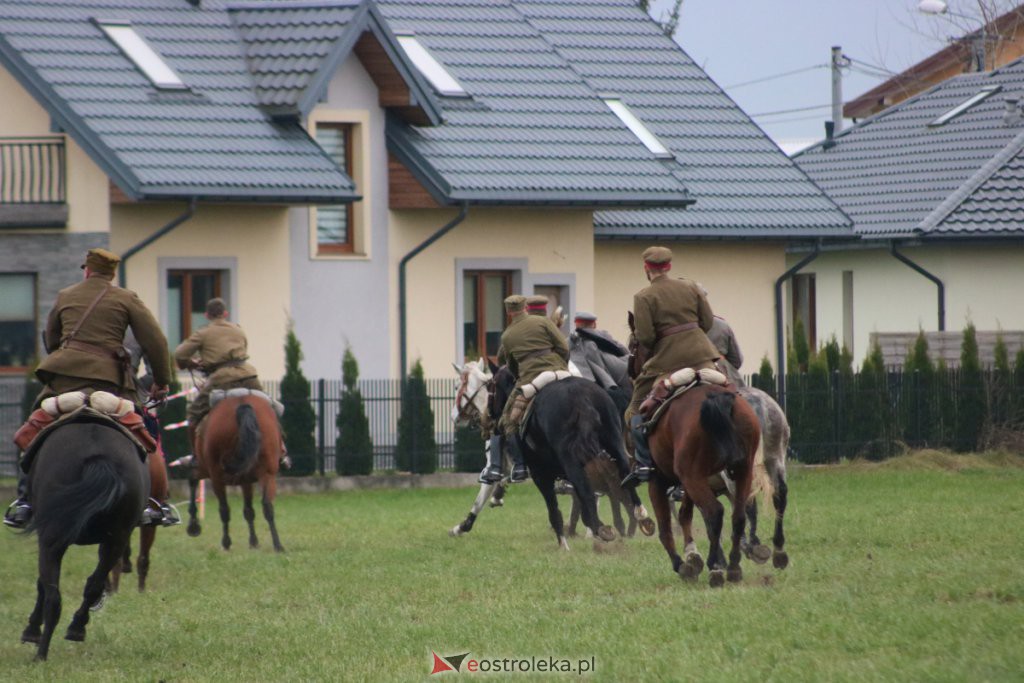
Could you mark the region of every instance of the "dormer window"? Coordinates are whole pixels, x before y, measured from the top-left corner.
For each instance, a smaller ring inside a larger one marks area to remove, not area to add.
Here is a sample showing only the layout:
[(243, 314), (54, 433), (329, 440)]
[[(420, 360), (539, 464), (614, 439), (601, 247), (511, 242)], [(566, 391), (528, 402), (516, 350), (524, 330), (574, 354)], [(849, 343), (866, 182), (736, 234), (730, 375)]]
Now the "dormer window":
[(941, 126), (993, 95), (999, 92), (1003, 87), (999, 85), (994, 85), (986, 87), (965, 101), (940, 116), (928, 124), (929, 127), (934, 127)]
[(408, 34), (396, 36), (399, 43), (409, 58), (415, 65), (420, 72), (431, 84), (440, 95), (452, 97), (469, 97), (464, 89), (438, 60), (413, 36)]
[(178, 90), (187, 89), (186, 85), (155, 50), (141, 37), (129, 23), (125, 22), (96, 21), (97, 25), (122, 52), (158, 89), (169, 90)]
[(674, 158), (674, 154), (665, 147), (640, 119), (635, 116), (625, 103), (616, 97), (606, 97), (602, 99), (612, 111), (647, 148), (651, 152), (658, 158)]

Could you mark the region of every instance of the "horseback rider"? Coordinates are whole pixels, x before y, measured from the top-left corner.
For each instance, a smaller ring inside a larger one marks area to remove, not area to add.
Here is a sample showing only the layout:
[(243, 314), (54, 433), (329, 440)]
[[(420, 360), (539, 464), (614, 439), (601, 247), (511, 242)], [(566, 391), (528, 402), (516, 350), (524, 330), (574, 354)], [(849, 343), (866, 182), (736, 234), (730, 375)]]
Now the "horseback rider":
[(575, 329), (569, 336), (569, 344), (571, 360), (577, 367), (584, 378), (595, 382), (607, 391), (612, 392), (617, 389), (629, 386), (628, 367), (628, 350), (611, 336), (607, 331), (597, 329), (596, 325), (597, 317), (591, 313), (578, 311), (574, 318)]
[(666, 247), (654, 246), (643, 251), (644, 272), (650, 284), (634, 296), (635, 337), (639, 357), (647, 356), (640, 373), (634, 380), (633, 396), (625, 415), (634, 446), (636, 464), (632, 473), (623, 480), (623, 486), (634, 486), (649, 479), (653, 470), (653, 463), (639, 408), (659, 377), (685, 367), (696, 369), (713, 368), (719, 353), (706, 335), (713, 325), (714, 316), (705, 296), (695, 281), (684, 278), (670, 278), (672, 251)]
[(545, 315), (528, 315), (526, 308), (527, 298), (521, 295), (513, 295), (503, 300), (509, 323), (502, 335), (498, 358), (499, 363), (507, 363), (510, 370), (517, 379), (516, 387), (506, 403), (498, 424), (498, 431), (491, 441), (492, 452), (500, 453), (502, 435), (506, 441), (514, 464), (509, 481), (516, 483), (526, 479), (527, 472), (523, 457), (523, 446), (519, 429), (529, 401), (520, 389), (534, 380), (544, 371), (567, 371), (569, 354), (565, 338), (551, 320)]
[[(715, 315), (712, 327), (707, 334), (708, 338), (720, 353), (719, 365), (723, 367), (730, 382), (739, 388), (746, 386), (742, 377), (738, 371), (743, 361), (743, 356), (734, 332), (728, 322), (720, 316)], [(706, 289), (701, 286), (702, 291), (706, 297), (708, 293)]]
[[(89, 249), (82, 267), (84, 274), (83, 281), (61, 290), (49, 315), (44, 337), (45, 348), (49, 354), (36, 369), (36, 376), (45, 385), (36, 399), (30, 421), (19, 432), (19, 443), (27, 446), (39, 430), (55, 418), (39, 409), (44, 399), (75, 391), (105, 391), (132, 402), (138, 411), (138, 401), (127, 352), (122, 346), (126, 332), (130, 328), (146, 356), (151, 360), (153, 374), (151, 397), (158, 400), (166, 395), (170, 377), (167, 340), (153, 315), (135, 293), (111, 284), (120, 258), (105, 248)], [(24, 529), (32, 515), (27, 477), (19, 476), (19, 498), (9, 507), (3, 521), (7, 526)], [(144, 524), (160, 524), (164, 518), (164, 512), (147, 507), (144, 513)], [(31, 465), (28, 458), (22, 458), (20, 470), (26, 475)]]
[(219, 297), (207, 301), (205, 315), (209, 323), (195, 331), (174, 350), (174, 359), (179, 369), (200, 370), (208, 378), (187, 409), (189, 443), (196, 454), (196, 436), (199, 424), (210, 411), (210, 393), (215, 389), (227, 390), (237, 388), (243, 388), (263, 392), (256, 369), (248, 362), (247, 337), (239, 325), (228, 321), (229, 314), (225, 301)]

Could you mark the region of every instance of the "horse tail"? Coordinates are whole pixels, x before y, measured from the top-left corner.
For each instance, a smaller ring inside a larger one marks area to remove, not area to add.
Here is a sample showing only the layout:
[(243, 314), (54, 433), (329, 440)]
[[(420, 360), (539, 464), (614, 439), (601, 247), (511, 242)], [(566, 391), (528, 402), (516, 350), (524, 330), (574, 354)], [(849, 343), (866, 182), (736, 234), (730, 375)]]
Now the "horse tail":
[(259, 453), (262, 441), (262, 437), (258, 421), (253, 406), (243, 402), (236, 410), (237, 434), (237, 444), (234, 456), (225, 466), (225, 470), (228, 474), (237, 475), (248, 471), (253, 465)]
[(95, 456), (84, 463), (81, 474), (77, 481), (60, 489), (32, 516), (26, 530), (43, 536), (55, 547), (68, 547), (77, 540), (93, 517), (111, 509), (127, 492), (126, 485), (111, 460)]
[(711, 437), (717, 459), (716, 464), (717, 469), (725, 469), (733, 481), (738, 480), (747, 457), (732, 417), (736, 394), (729, 392), (718, 392), (710, 395), (702, 402), (700, 413), (700, 424), (704, 431)]
[(567, 437), (567, 451), (570, 459), (584, 467), (600, 453), (602, 449), (598, 438), (601, 431), (601, 416), (592, 403), (586, 400), (575, 401), (568, 419)]

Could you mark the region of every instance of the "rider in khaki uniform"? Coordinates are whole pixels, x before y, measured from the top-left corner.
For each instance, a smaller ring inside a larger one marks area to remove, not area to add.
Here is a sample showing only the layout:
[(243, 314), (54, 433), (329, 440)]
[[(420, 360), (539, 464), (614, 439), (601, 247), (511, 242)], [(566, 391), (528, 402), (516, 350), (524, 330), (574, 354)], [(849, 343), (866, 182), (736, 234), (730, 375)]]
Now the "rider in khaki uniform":
[(514, 462), (511, 481), (516, 482), (524, 480), (526, 476), (519, 426), (528, 402), (519, 390), (523, 386), (533, 381), (541, 372), (566, 370), (569, 356), (568, 346), (565, 338), (551, 320), (542, 315), (533, 316), (526, 313), (526, 298), (520, 295), (514, 295), (505, 299), (505, 307), (510, 323), (502, 335), (498, 362), (507, 361), (509, 368), (517, 378), (516, 390), (506, 403), (499, 424), (499, 431), (504, 433)]
[[(158, 398), (166, 394), (170, 378), (167, 341), (155, 318), (135, 293), (111, 284), (121, 258), (106, 249), (96, 248), (88, 251), (83, 265), (84, 281), (61, 290), (49, 315), (44, 336), (45, 347), (49, 354), (38, 367), (35, 373), (44, 386), (34, 404), (35, 411), (46, 398), (68, 392), (102, 390), (132, 401), (138, 401), (128, 355), (122, 346), (126, 331), (130, 328), (145, 354), (151, 359), (154, 385), (152, 396)], [(4, 520), (8, 526), (23, 527), (31, 514), (26, 480), (21, 480), (18, 487), (24, 489)], [(21, 470), (27, 470), (30, 463), (23, 461)]]
[(713, 326), (714, 316), (706, 298), (697, 283), (687, 279), (669, 278), (668, 273), (671, 267), (672, 251), (664, 247), (651, 247), (643, 252), (644, 271), (650, 285), (634, 295), (635, 336), (639, 347), (649, 354), (641, 373), (635, 378), (632, 400), (625, 414), (635, 448), (636, 467), (622, 485), (633, 485), (648, 480), (653, 469), (646, 434), (642, 428), (643, 417), (637, 411), (659, 377), (686, 367), (697, 369), (712, 368), (719, 354), (705, 334)]
[(209, 378), (187, 409), (189, 438), (195, 453), (195, 435), (201, 421), (210, 410), (209, 399), (210, 392), (215, 389), (244, 388), (263, 391), (256, 369), (248, 363), (247, 338), (240, 326), (228, 321), (228, 313), (224, 299), (214, 298), (207, 303), (205, 315), (211, 323), (197, 330), (177, 347), (174, 353), (175, 363), (182, 369), (199, 369)]

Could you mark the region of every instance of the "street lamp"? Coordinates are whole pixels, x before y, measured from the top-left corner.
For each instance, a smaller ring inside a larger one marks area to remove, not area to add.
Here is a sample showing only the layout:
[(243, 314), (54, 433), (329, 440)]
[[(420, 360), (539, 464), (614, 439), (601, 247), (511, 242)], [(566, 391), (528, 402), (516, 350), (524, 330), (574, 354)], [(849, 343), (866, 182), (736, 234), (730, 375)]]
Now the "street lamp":
[[(990, 36), (985, 30), (985, 25), (982, 21), (980, 29), (970, 36), (977, 71), (986, 71), (986, 41)], [(921, 0), (918, 5), (918, 12), (935, 16), (942, 15), (954, 16), (971, 21), (978, 21), (977, 17), (973, 17), (955, 12), (949, 10), (947, 3), (942, 0)]]

